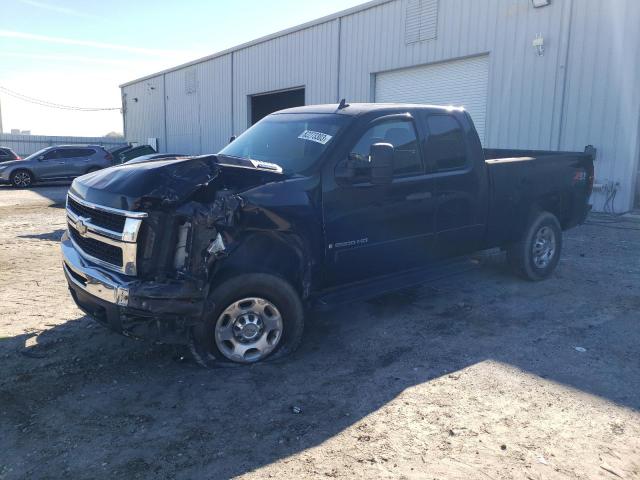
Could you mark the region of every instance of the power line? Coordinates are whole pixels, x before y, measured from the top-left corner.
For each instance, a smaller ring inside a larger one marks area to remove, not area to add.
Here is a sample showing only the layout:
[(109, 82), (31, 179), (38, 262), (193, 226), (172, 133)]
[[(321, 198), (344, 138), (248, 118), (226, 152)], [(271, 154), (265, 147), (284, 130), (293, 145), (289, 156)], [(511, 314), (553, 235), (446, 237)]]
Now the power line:
[(17, 99), (30, 103), (50, 108), (73, 111), (91, 112), (120, 110), (120, 107), (107, 108), (95, 107), (83, 107), (64, 105), (51, 102), (24, 95), (4, 87), (0, 86), (0, 92)]

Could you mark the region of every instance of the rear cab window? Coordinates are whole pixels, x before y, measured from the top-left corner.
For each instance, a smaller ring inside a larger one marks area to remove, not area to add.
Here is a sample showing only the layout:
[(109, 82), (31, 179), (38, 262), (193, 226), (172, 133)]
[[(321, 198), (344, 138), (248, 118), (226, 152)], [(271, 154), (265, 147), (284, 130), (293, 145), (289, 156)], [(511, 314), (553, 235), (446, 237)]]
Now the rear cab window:
[(457, 119), (450, 115), (444, 114), (428, 114), (425, 120), (428, 131), (426, 147), (426, 155), (430, 163), (435, 166), (437, 171), (450, 171), (463, 169), (467, 167), (469, 163), (466, 140), (462, 126)]

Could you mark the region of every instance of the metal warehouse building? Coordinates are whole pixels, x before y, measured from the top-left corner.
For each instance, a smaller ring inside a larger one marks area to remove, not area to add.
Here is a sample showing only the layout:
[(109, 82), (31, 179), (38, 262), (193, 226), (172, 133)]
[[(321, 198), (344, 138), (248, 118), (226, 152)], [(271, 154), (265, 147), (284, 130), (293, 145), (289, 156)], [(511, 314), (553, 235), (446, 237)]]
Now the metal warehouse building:
[(592, 143), (597, 149), (595, 209), (602, 209), (615, 190), (615, 209), (619, 212), (631, 210), (634, 203), (640, 149), (640, 0), (377, 0), (183, 65), (121, 85), (125, 135), (130, 142), (157, 142), (160, 151), (200, 154), (218, 152), (233, 134), (238, 134), (271, 111), (304, 104), (333, 103), (344, 97), (349, 102), (408, 102), (463, 106), (472, 114), (485, 147), (503, 148), (579, 150)]

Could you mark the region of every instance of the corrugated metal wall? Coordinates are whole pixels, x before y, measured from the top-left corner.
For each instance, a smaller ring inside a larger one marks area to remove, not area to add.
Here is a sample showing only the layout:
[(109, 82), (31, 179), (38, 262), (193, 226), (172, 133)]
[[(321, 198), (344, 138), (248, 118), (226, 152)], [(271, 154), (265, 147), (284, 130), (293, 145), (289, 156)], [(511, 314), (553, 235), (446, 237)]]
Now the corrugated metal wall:
[[(403, 27), (405, 1), (393, 2), (344, 18), (342, 22), (341, 95), (355, 101), (373, 101), (373, 73), (467, 57), (489, 53), (490, 62), (486, 144), (492, 147), (551, 148), (553, 136), (552, 117), (561, 104), (554, 94), (557, 80), (555, 74), (563, 57), (560, 47), (563, 16), (567, 15), (567, 2), (555, 2), (549, 7), (533, 9), (529, 0), (508, 1), (498, 0), (473, 1), (465, 0), (439, 1), (439, 23), (437, 40), (406, 44)], [(556, 48), (548, 48), (545, 56), (537, 57), (531, 45), (537, 32), (542, 32), (549, 42), (554, 42)], [(532, 117), (540, 121), (531, 122)]]
[(305, 104), (331, 103), (337, 100), (338, 19), (308, 29), (286, 35), (268, 42), (249, 47), (234, 53), (233, 66), (234, 127), (235, 133), (240, 133), (247, 128), (249, 117), (248, 107), (249, 103), (248, 96), (255, 94), (299, 87), (305, 87)]
[(20, 156), (24, 157), (44, 148), (56, 145), (84, 145), (88, 144), (101, 145), (108, 149), (126, 144), (123, 138), (101, 137), (80, 137), (58, 136), (23, 135), (19, 134), (0, 134), (0, 146), (4, 146), (11, 149)]
[(631, 205), (638, 167), (638, 141), (640, 114), (640, 1), (611, 0), (606, 2), (595, 0), (574, 0), (572, 25), (567, 68), (566, 92), (562, 118), (561, 138), (559, 147), (563, 149), (575, 149), (586, 143), (592, 143), (598, 148), (597, 181), (601, 183), (620, 182), (620, 190), (616, 207), (618, 211), (626, 211)]
[(228, 142), (233, 130), (232, 125), (233, 110), (232, 105), (231, 55), (226, 55), (211, 61), (197, 65), (199, 76), (200, 110), (200, 141), (202, 153), (217, 152)]
[[(489, 81), (485, 139), (486, 146), (537, 149), (582, 149), (588, 142), (598, 147), (597, 180), (620, 182), (621, 188), (616, 207), (620, 210), (630, 209), (637, 165), (640, 122), (640, 32), (636, 25), (640, 15), (640, 2), (633, 0), (555, 0), (548, 7), (534, 8), (529, 0), (421, 0), (432, 10), (437, 5), (436, 39), (407, 43), (406, 28), (407, 8), (413, 0), (397, 0), (366, 5), (362, 10), (230, 52), (226, 55), (124, 86), (126, 135), (129, 140), (144, 141), (149, 137), (159, 137), (162, 150), (178, 149), (187, 153), (214, 152), (223, 146), (232, 133), (241, 133), (248, 125), (250, 95), (304, 86), (307, 104), (334, 102), (342, 96), (352, 102), (373, 100), (376, 73), (485, 54), (489, 55)], [(195, 69), (196, 93), (184, 93), (187, 71)], [(538, 57), (531, 43), (539, 32), (545, 38), (545, 54)], [(166, 81), (167, 89), (165, 136), (163, 92), (158, 91)], [(596, 195), (596, 208), (602, 207), (602, 196)]]
[(162, 75), (129, 86), (122, 89), (123, 112), (124, 118), (124, 135), (129, 142), (146, 143), (149, 138), (159, 138), (158, 146), (161, 151), (167, 151), (165, 132), (164, 89), (164, 79)]
[[(196, 154), (201, 152), (200, 124), (199, 110), (200, 106), (200, 84), (198, 77), (198, 66), (193, 66), (184, 70), (180, 70), (166, 74), (165, 79), (166, 109), (166, 124), (167, 132), (166, 147), (168, 152), (177, 153)], [(207, 88), (208, 84), (203, 85)]]
[(377, 74), (375, 78), (375, 102), (397, 102), (442, 105), (463, 105), (473, 118), (476, 129), (481, 141), (485, 143), (485, 133), (489, 64), (489, 55), (481, 55), (460, 60), (446, 61), (424, 66), (410, 67)]

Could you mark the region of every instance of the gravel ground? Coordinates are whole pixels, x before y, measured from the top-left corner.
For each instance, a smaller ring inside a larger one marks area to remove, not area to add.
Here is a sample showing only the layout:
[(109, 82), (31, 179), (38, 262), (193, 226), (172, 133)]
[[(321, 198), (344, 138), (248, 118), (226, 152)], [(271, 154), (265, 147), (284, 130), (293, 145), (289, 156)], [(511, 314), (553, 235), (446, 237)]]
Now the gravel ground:
[(560, 267), (550, 280), (532, 285), (511, 276), (500, 253), (481, 254), (479, 268), (469, 273), (313, 316), (301, 349), (284, 362), (249, 367), (201, 370), (178, 348), (152, 345), (120, 337), (93, 323), (75, 307), (67, 291), (60, 265), (58, 241), (65, 227), (63, 206), (65, 186), (21, 191), (0, 187), (0, 479), (43, 478), (115, 479), (276, 478), (532, 479), (565, 478), (640, 479), (640, 223), (593, 216), (589, 224), (568, 232)]

